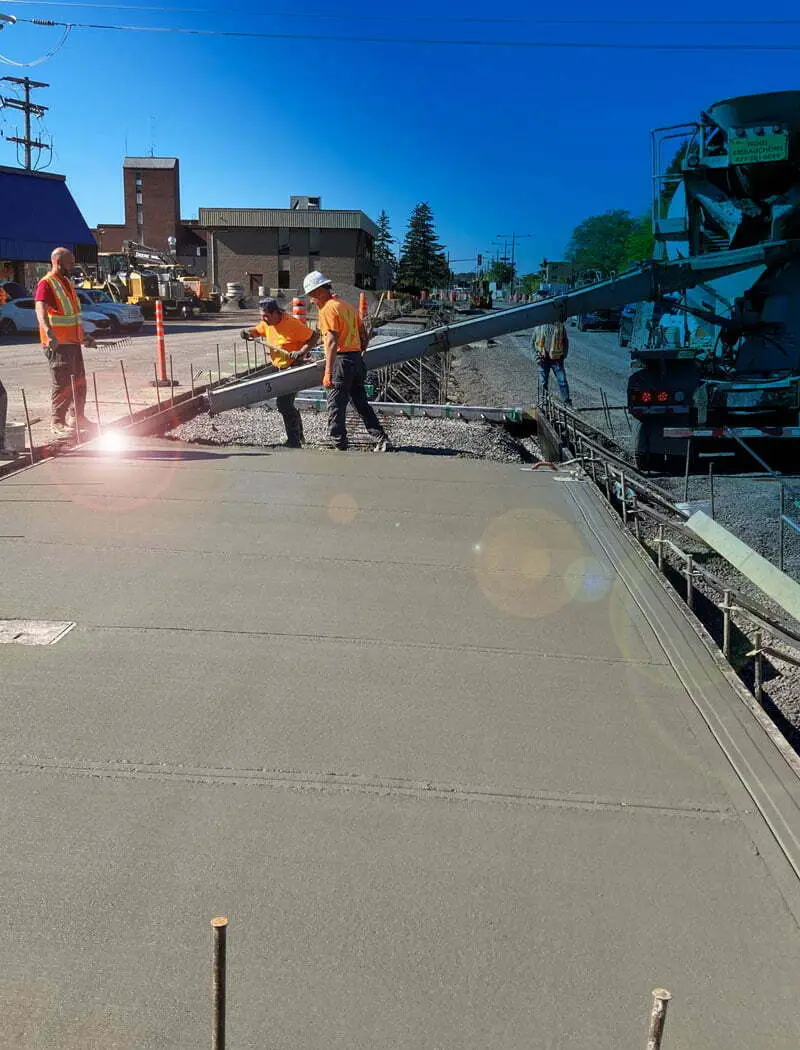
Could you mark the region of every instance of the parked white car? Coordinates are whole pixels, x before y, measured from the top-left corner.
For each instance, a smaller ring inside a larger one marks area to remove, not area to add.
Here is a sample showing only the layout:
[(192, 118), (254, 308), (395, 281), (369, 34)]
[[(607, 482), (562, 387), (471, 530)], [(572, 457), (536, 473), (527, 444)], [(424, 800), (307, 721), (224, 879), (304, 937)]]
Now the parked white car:
[(115, 302), (107, 292), (101, 289), (80, 289), (76, 290), (83, 308), (93, 312), (100, 312), (109, 318), (111, 331), (116, 333), (122, 330), (133, 332), (138, 331), (144, 323), (144, 315), (138, 306)]
[[(35, 300), (29, 297), (12, 300), (0, 307), (0, 335), (11, 336), (17, 332), (38, 332), (38, 322), (35, 310)], [(82, 319), (85, 323), (85, 331), (89, 334), (95, 334), (101, 336), (110, 332), (111, 328), (111, 323), (108, 317), (94, 310), (82, 311)]]

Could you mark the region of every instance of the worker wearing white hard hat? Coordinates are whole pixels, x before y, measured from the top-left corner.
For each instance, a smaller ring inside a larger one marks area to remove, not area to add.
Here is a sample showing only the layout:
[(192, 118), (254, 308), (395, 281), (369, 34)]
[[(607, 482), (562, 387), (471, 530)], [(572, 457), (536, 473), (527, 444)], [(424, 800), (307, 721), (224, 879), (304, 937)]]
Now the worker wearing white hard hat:
[(346, 413), (348, 402), (352, 401), (367, 430), (376, 440), (374, 451), (390, 451), (391, 443), (367, 397), (365, 388), (366, 370), (362, 353), (367, 348), (368, 336), (358, 313), (353, 306), (335, 296), (332, 291), (331, 280), (319, 271), (313, 271), (304, 278), (303, 291), (317, 306), (319, 314), (319, 330), (324, 340), (325, 362), (323, 385), (328, 391), (328, 412), (329, 434), (336, 448), (343, 451), (347, 449)]

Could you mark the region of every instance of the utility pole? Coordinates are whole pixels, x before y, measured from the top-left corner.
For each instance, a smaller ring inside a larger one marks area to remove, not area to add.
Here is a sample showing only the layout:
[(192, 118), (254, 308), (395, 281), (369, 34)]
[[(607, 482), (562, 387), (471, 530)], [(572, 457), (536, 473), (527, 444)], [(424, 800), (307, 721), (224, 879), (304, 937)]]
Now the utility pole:
[(7, 76), (0, 80), (20, 85), (24, 88), (25, 97), (24, 101), (18, 99), (0, 96), (0, 102), (3, 106), (20, 111), (24, 113), (25, 127), (24, 137), (9, 137), (8, 141), (23, 145), (25, 158), (24, 167), (26, 171), (32, 171), (32, 148), (46, 148), (46, 144), (39, 140), (31, 138), (31, 115), (42, 117), (48, 108), (31, 102), (31, 89), (48, 88), (49, 84), (34, 81), (26, 76), (22, 78)]
[(513, 295), (516, 283), (515, 254), (515, 248), (517, 240), (531, 237), (531, 235), (512, 232), (512, 235), (496, 235), (499, 237), (510, 238), (511, 242), (511, 264), (512, 274), (511, 289)]

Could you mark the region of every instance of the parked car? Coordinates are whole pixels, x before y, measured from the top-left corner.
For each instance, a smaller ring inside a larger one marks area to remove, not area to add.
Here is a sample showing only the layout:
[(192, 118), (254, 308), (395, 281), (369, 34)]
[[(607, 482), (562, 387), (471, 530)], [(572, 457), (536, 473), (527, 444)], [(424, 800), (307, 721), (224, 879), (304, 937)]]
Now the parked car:
[(599, 309), (587, 313), (579, 315), (577, 321), (577, 327), (579, 331), (598, 330), (618, 331), (621, 313), (620, 309)]
[(109, 318), (111, 331), (116, 333), (122, 330), (133, 332), (138, 331), (144, 323), (144, 315), (138, 306), (115, 302), (107, 292), (101, 289), (77, 289), (77, 293), (83, 308), (93, 313), (102, 313)]
[(631, 341), (636, 308), (636, 304), (629, 304), (622, 308), (619, 325), (619, 343), (621, 347), (627, 347)]
[[(39, 328), (35, 310), (35, 300), (31, 297), (13, 299), (0, 308), (0, 335), (10, 336), (17, 332), (37, 332)], [(85, 323), (85, 329), (88, 334), (106, 335), (111, 329), (111, 323), (108, 317), (103, 314), (93, 311), (82, 311), (82, 319)]]
[(0, 286), (9, 300), (26, 297), (31, 293), (23, 286), (13, 281), (0, 282)]

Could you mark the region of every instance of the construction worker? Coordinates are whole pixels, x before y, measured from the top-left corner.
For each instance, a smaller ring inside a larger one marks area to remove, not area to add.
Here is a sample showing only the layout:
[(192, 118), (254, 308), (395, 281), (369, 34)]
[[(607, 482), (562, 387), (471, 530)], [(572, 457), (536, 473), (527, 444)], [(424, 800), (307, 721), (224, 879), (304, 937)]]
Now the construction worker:
[[(572, 402), (564, 364), (569, 348), (569, 343), (566, 327), (561, 320), (534, 327), (532, 335), (532, 347), (537, 357), (539, 369), (540, 388), (546, 395), (549, 385), (550, 371), (554, 374), (558, 383), (561, 398), (565, 406), (571, 406)], [(541, 293), (537, 295), (537, 301), (543, 301), (549, 297)]]
[[(70, 278), (75, 262), (74, 256), (67, 248), (58, 247), (51, 254), (51, 269), (38, 284), (34, 296), (42, 347), (49, 363), (52, 385), (51, 402), (52, 420), (51, 427), (53, 435), (58, 438), (71, 437), (76, 423), (86, 433), (95, 425), (85, 418), (86, 380), (81, 346), (94, 347), (95, 343), (91, 336), (84, 333), (81, 317), (81, 306)], [(72, 426), (67, 421), (67, 413), (71, 406), (74, 419)]]
[(303, 291), (317, 306), (319, 314), (319, 330), (324, 340), (325, 362), (323, 385), (328, 391), (328, 412), (329, 434), (336, 448), (343, 451), (347, 449), (346, 413), (348, 401), (352, 401), (367, 430), (376, 440), (374, 452), (390, 451), (392, 447), (388, 437), (367, 397), (365, 387), (366, 369), (363, 359), (363, 351), (367, 348), (368, 336), (357, 311), (348, 303), (339, 299), (332, 292), (331, 281), (319, 271), (313, 271), (304, 278)]
[[(309, 351), (318, 341), (317, 334), (301, 321), (282, 309), (274, 298), (264, 298), (259, 301), (261, 321), (255, 328), (242, 330), (241, 338), (245, 340), (260, 338), (266, 342), (272, 363), (277, 368), (282, 370), (296, 365), (306, 358)], [(295, 406), (295, 392), (276, 397), (276, 405), (283, 418), (287, 437), (285, 447), (299, 448), (304, 440), (302, 420), (300, 413)]]

